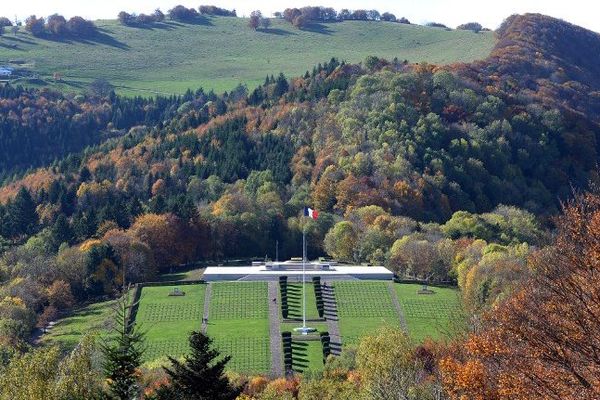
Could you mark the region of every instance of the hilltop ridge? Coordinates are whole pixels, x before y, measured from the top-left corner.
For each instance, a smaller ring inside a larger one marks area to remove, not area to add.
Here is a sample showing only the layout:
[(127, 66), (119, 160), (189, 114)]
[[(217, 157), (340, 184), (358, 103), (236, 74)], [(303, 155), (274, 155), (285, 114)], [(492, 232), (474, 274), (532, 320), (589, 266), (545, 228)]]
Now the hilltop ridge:
[(600, 34), (555, 18), (538, 14), (511, 15), (496, 31), (498, 39), (489, 57), (484, 60), (461, 66), (459, 70), (461, 74), (486, 86), (490, 86), (513, 96), (525, 98), (532, 97), (546, 105), (560, 108), (577, 114), (596, 123), (600, 123), (600, 43)]
[[(22, 60), (28, 69), (40, 76), (40, 81), (31, 82), (67, 91), (83, 91), (94, 78), (105, 78), (117, 87), (119, 93), (132, 95), (181, 94), (188, 89), (196, 90), (200, 87), (218, 92), (229, 91), (242, 82), (251, 89), (264, 82), (265, 76), (283, 73), (288, 77), (301, 75), (319, 63), (334, 57), (352, 63), (360, 62), (370, 55), (392, 59), (396, 57), (401, 61), (438, 63), (467, 62), (487, 57), (495, 43), (492, 32), (448, 31), (444, 29), (379, 21), (350, 21), (330, 23), (314, 23), (301, 30), (295, 28), (285, 21), (274, 18), (269, 29), (251, 30), (246, 18), (224, 17), (207, 17), (194, 24), (169, 21), (147, 27), (129, 27), (121, 25), (116, 21), (95, 21), (104, 41), (51, 40), (36, 38), (23, 30), (16, 36), (6, 34), (0, 38), (0, 65), (11, 60)], [(51, 76), (56, 72), (62, 75), (62, 83), (55, 84)]]

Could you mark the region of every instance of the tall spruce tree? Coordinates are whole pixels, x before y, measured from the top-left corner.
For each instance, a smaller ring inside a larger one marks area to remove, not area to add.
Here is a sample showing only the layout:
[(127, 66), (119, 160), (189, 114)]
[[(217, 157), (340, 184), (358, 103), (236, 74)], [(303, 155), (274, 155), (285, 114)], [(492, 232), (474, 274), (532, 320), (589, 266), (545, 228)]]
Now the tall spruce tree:
[(108, 383), (109, 391), (109, 398), (124, 400), (136, 399), (140, 393), (139, 374), (138, 370), (141, 364), (144, 350), (144, 334), (136, 328), (134, 321), (129, 320), (130, 311), (135, 305), (131, 303), (128, 289), (115, 306), (115, 326), (109, 339), (100, 346), (105, 359), (103, 366), (104, 373)]
[(8, 215), (9, 221), (12, 228), (12, 233), (14, 236), (27, 235), (34, 233), (38, 226), (39, 218), (36, 209), (36, 205), (29, 191), (23, 187), (21, 187), (14, 200), (9, 206)]
[(68, 220), (64, 214), (60, 214), (52, 227), (51, 232), (55, 248), (57, 249), (63, 243), (71, 244), (73, 240), (74, 236), (73, 230), (72, 230)]
[(192, 332), (189, 339), (191, 351), (190, 355), (186, 356), (183, 363), (173, 358), (168, 357), (173, 367), (164, 369), (171, 378), (171, 385), (159, 387), (156, 394), (158, 400), (235, 400), (243, 389), (232, 385), (224, 374), (224, 370), (231, 357), (227, 355), (217, 362), (220, 353), (211, 347), (212, 339), (200, 332)]

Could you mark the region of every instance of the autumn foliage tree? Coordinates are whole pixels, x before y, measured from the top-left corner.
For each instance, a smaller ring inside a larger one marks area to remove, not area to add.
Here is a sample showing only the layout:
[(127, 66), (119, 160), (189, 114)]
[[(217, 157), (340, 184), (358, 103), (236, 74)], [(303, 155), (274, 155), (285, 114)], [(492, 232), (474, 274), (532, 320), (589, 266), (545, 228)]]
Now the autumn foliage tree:
[(185, 224), (178, 218), (171, 214), (146, 214), (137, 218), (131, 229), (134, 238), (146, 244), (152, 250), (154, 259), (159, 269), (164, 269), (187, 260), (191, 253), (190, 240), (194, 239), (186, 235)]
[(255, 30), (259, 27), (261, 22), (262, 16), (261, 12), (257, 10), (258, 11), (253, 11), (250, 16), (248, 23), (249, 27)]
[(598, 260), (600, 253), (600, 194), (590, 193), (579, 195), (565, 207), (564, 213), (557, 221), (558, 233), (553, 246), (537, 253), (530, 261), (534, 274), (515, 295), (489, 312), (481, 331), (472, 334), (464, 345), (458, 346), (453, 355), (441, 361), (446, 388), (451, 398), (520, 399), (542, 398), (547, 399), (594, 399), (600, 396), (600, 279)]

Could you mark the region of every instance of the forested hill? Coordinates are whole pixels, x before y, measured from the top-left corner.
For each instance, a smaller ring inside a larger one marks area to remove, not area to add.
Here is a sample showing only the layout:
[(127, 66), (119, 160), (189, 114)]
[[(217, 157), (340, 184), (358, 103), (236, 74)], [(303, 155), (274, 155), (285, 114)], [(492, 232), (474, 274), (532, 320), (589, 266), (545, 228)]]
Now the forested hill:
[[(486, 57), (490, 52), (495, 40), (492, 32), (474, 32), (379, 21), (353, 21), (312, 23), (299, 30), (282, 19), (273, 19), (269, 28), (255, 30), (249, 27), (247, 18), (204, 16), (191, 22), (184, 22), (169, 20), (147, 26), (123, 26), (117, 20), (95, 21), (99, 34), (83, 41), (72, 38), (35, 37), (22, 28), (17, 35), (7, 32), (0, 36), (0, 67), (12, 60), (20, 63), (12, 65), (24, 75), (37, 74), (39, 78), (31, 81), (24, 79), (19, 82), (53, 87), (69, 92), (84, 92), (92, 80), (103, 77), (117, 87), (117, 93), (130, 95), (182, 94), (188, 89), (202, 88), (218, 92), (229, 91), (239, 84), (245, 84), (251, 89), (263, 82), (265, 76), (282, 72), (288, 77), (302, 74), (314, 65), (334, 57), (354, 64), (371, 55), (414, 62), (425, 61), (435, 63), (468, 62)], [(55, 72), (61, 77), (57, 83), (54, 78)]]
[[(533, 68), (527, 81), (522, 81), (522, 64), (510, 64), (510, 57), (498, 64), (498, 53), (482, 63), (447, 68), (426, 64), (413, 65), (370, 57), (359, 65), (330, 60), (306, 75), (289, 80), (282, 76), (267, 80), (252, 92), (210, 97), (202, 92), (192, 93), (168, 115), (150, 113), (156, 106), (140, 107), (140, 111), (149, 112), (147, 122), (162, 120), (153, 127), (137, 128), (120, 139), (81, 155), (68, 157), (54, 167), (37, 173), (0, 190), (2, 201), (13, 198), (22, 182), (30, 189), (40, 220), (33, 225), (19, 226), (5, 222), (0, 235), (15, 240), (54, 223), (62, 215), (76, 230), (70, 241), (80, 241), (100, 234), (97, 229), (108, 221), (126, 229), (140, 213), (171, 213), (186, 221), (201, 214), (203, 223), (214, 225), (213, 238), (228, 237), (224, 255), (252, 255), (268, 253), (274, 237), (297, 234), (296, 213), (307, 203), (322, 211), (319, 231), (313, 235), (316, 250), (333, 221), (361, 207), (375, 205), (395, 216), (407, 216), (420, 221), (445, 221), (456, 211), (486, 212), (501, 204), (513, 205), (544, 215), (555, 213), (561, 200), (572, 194), (572, 187), (583, 187), (597, 175), (597, 125), (591, 122), (598, 116), (571, 112), (559, 96), (552, 101), (542, 101), (543, 91), (524, 96), (526, 82), (544, 81), (544, 72)], [(538, 56), (549, 60), (568, 59), (559, 46), (553, 49), (541, 47)], [(528, 27), (541, 17), (526, 16), (511, 20), (513, 34), (522, 26)], [(543, 16), (541, 28), (554, 24), (569, 30), (570, 25)], [(3, 221), (13, 221), (14, 206), (0, 210)], [(575, 40), (590, 33), (575, 27), (569, 35)], [(368, 261), (375, 248), (360, 256)], [(119, 97), (103, 100), (107, 107)]]
[(496, 30), (498, 40), (490, 56), (485, 60), (470, 64), (460, 73), (475, 80), (481, 85), (490, 85), (503, 92), (518, 97), (523, 101), (534, 100), (555, 107), (581, 114), (591, 121), (600, 122), (600, 34), (585, 29), (557, 19), (538, 14), (512, 15)]

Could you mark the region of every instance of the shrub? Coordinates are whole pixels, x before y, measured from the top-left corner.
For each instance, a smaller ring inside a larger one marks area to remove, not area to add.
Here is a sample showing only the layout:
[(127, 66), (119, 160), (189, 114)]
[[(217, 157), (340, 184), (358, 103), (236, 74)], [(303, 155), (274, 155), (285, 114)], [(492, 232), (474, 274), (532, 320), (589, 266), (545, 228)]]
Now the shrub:
[(198, 9), (200, 13), (201, 14), (219, 16), (227, 16), (236, 17), (237, 15), (236, 10), (229, 10), (212, 5), (201, 5)]
[(83, 37), (90, 37), (97, 33), (97, 29), (93, 22), (85, 19), (79, 16), (75, 16), (68, 20), (67, 25), (68, 33), (74, 36)]
[(430, 22), (426, 24), (426, 26), (431, 27), (442, 28), (446, 29), (450, 29), (445, 25), (441, 23), (434, 22)]
[(303, 14), (296, 16), (292, 22), (293, 26), (299, 29), (301, 29), (307, 25), (308, 24), (308, 20)]
[(191, 8), (187, 8), (181, 5), (178, 5), (168, 11), (168, 14), (171, 19), (177, 21), (189, 21), (194, 19), (198, 17), (198, 13), (195, 9)]
[(25, 24), (26, 30), (30, 31), (31, 32), (33, 36), (42, 36), (45, 30), (45, 22), (43, 18), (38, 18), (34, 15), (32, 15), (26, 19)]
[(386, 12), (382, 14), (380, 18), (383, 21), (396, 22), (397, 20), (395, 15), (391, 13), (387, 12)]
[(262, 19), (262, 15), (260, 11), (256, 10), (251, 13), (248, 24), (250, 28), (254, 29), (255, 30), (259, 27), (261, 19)]
[(462, 30), (469, 30), (474, 32), (477, 33), (483, 30), (483, 29), (482, 25), (476, 22), (470, 22), (457, 26), (457, 28), (455, 29)]
[(0, 27), (6, 27), (11, 26), (13, 25), (11, 21), (6, 17), (0, 17)]
[(46, 27), (49, 33), (61, 36), (67, 33), (67, 21), (62, 15), (54, 14), (49, 16), (47, 20)]

